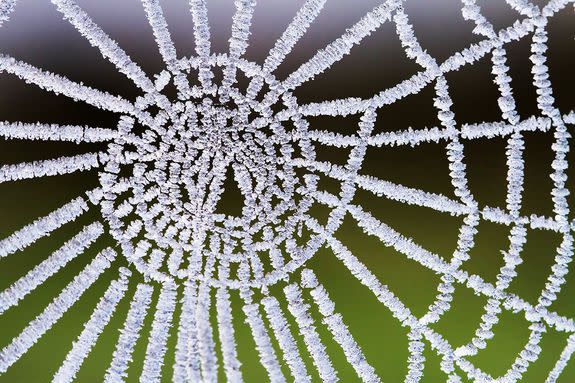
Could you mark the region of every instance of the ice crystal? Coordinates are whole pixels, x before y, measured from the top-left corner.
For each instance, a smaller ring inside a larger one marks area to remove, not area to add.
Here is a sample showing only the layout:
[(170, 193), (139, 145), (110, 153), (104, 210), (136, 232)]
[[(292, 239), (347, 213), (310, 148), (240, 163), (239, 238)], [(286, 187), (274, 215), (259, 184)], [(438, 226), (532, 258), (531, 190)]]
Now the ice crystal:
[[(323, 382), (338, 382), (337, 366), (332, 362), (310, 311), (318, 312), (325, 327), (362, 382), (381, 382), (326, 289), (305, 264), (324, 246), (408, 329), (409, 353), (406, 382), (419, 382), (424, 371), (426, 343), (441, 357), (441, 368), (453, 383), (462, 381), (459, 373), (476, 382), (517, 382), (541, 353), (540, 336), (549, 328), (570, 334), (567, 343), (546, 381), (555, 383), (575, 350), (575, 322), (549, 309), (563, 285), (572, 259), (574, 222), (570, 222), (566, 170), (570, 135), (567, 125), (575, 124), (575, 113), (562, 114), (556, 106), (546, 62), (548, 20), (574, 0), (550, 0), (543, 8), (524, 0), (506, 0), (520, 16), (512, 26), (497, 32), (475, 0), (462, 0), (462, 17), (475, 24), (474, 33), (483, 38), (440, 63), (421, 46), (401, 0), (388, 0), (375, 7), (344, 33), (281, 81), (273, 74), (320, 13), (326, 0), (306, 0), (261, 65), (245, 59), (256, 0), (236, 0), (228, 54), (212, 53), (206, 0), (189, 0), (196, 56), (178, 57), (159, 0), (141, 0), (166, 69), (151, 79), (73, 0), (51, 0), (58, 11), (96, 49), (143, 92), (134, 102), (85, 86), (0, 53), (0, 70), (41, 88), (118, 114), (117, 130), (94, 127), (15, 122), (0, 122), (0, 136), (10, 139), (109, 143), (104, 152), (0, 166), (0, 182), (59, 175), (97, 168), (100, 186), (0, 240), (0, 258), (16, 253), (91, 209), (99, 209), (103, 221), (90, 224), (0, 294), (0, 314), (9, 309), (76, 257), (105, 232), (111, 235), (132, 270), (120, 267), (120, 277), (109, 285), (53, 379), (57, 382), (72, 381), (126, 292), (133, 272), (146, 277), (136, 288), (104, 381), (123, 382), (149, 310), (153, 316), (140, 382), (159, 382), (162, 376), (170, 327), (177, 326), (173, 382), (216, 382), (220, 364), (228, 381), (243, 382), (241, 363), (237, 352), (230, 292), (237, 289), (258, 356), (271, 382), (312, 382), (309, 367), (302, 359), (304, 348)], [(349, 98), (300, 105), (292, 91), (330, 68), (384, 23), (393, 23), (404, 51), (422, 70), (406, 80), (367, 99)], [(362, 231), (436, 273), (440, 278), (437, 295), (426, 314), (417, 318), (335, 235), (346, 214), (353, 218)], [(425, 143), (446, 143), (451, 180), (456, 199), (360, 174), (368, 147), (413, 146)], [(393, 229), (354, 202), (357, 189), (397, 201), (463, 218), (454, 255), (448, 261)], [(500, 121), (461, 125), (456, 122), (445, 74), (473, 64), (483, 57), (491, 57), (493, 79), (499, 90)], [(117, 252), (107, 247), (0, 353), (0, 374), (5, 372), (45, 334), (115, 260)], [(462, 139), (506, 138), (507, 190), (505, 207), (480, 206), (469, 188)], [(524, 171), (524, 132), (552, 133), (554, 157), (552, 168), (554, 217), (521, 215)], [(510, 291), (529, 227), (557, 232), (562, 238), (547, 282), (534, 306)], [(503, 309), (523, 314), (530, 323), (529, 339), (504, 376), (496, 378), (476, 367), (469, 358), (487, 346)], [(431, 83), (440, 127), (374, 133), (377, 110), (419, 91)], [(481, 322), (470, 341), (456, 349), (431, 326), (450, 310), (456, 283), (462, 285), (487, 298)], [(510, 227), (509, 246), (494, 284), (463, 270), (481, 219)], [(540, 115), (520, 120), (508, 71), (506, 44), (519, 39), (530, 39), (533, 81)], [(307, 116), (360, 116), (354, 135), (310, 129)], [(222, 214), (217, 208), (230, 173), (244, 200), (239, 216)], [(350, 149), (345, 166), (317, 160), (315, 144)], [(337, 195), (318, 188), (318, 173), (338, 181), (342, 187)], [(331, 209), (326, 224), (321, 224), (310, 212), (315, 202)], [(8, 21), (17, 1), (0, 1), (0, 26)], [(250, 80), (244, 93), (236, 86), (238, 72)], [(171, 83), (178, 92), (175, 101), (162, 92)], [(281, 281), (285, 298), (269, 292)], [(159, 297), (152, 311), (152, 295), (159, 284)], [(220, 83), (216, 83), (216, 70), (224, 74)], [(213, 338), (216, 323), (219, 343)], [(296, 335), (303, 340), (301, 347), (296, 344)], [(287, 323), (290, 314), (296, 325)]]

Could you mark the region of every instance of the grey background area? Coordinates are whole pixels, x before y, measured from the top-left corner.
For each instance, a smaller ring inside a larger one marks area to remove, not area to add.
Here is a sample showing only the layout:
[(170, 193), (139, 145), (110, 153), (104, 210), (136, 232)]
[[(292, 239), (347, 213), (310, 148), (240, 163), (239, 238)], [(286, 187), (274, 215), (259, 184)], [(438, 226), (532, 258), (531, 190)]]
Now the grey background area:
[[(19, 0), (10, 20), (0, 28), (0, 52), (79, 82), (133, 100), (139, 95), (137, 88), (98, 53), (61, 15), (48, 0)], [(329, 292), (347, 325), (384, 382), (403, 382), (407, 369), (407, 332), (391, 315), (326, 249), (321, 249), (309, 264)], [(422, 69), (404, 53), (392, 23), (386, 23), (340, 62), (294, 91), (300, 104), (345, 97), (367, 97), (407, 79)], [(439, 276), (362, 233), (352, 220), (346, 220), (336, 235), (417, 315), (423, 314), (436, 295)], [(0, 120), (85, 125), (115, 129), (119, 116), (44, 91), (11, 75), (0, 73)], [(97, 171), (0, 184), (0, 239), (98, 184)], [(386, 147), (368, 150), (361, 173), (453, 198), (445, 142), (422, 144), (416, 147)], [(118, 275), (114, 268), (35, 346), (0, 379), (1, 383), (50, 381), (110, 280)], [(165, 69), (140, 0), (80, 0), (79, 5), (151, 76)], [(413, 207), (358, 191), (357, 202), (387, 224), (424, 247), (450, 259), (462, 220), (428, 209)], [(462, 18), (460, 0), (407, 0), (404, 5), (421, 45), (440, 62), (483, 38), (472, 33), (474, 24)], [(482, 59), (446, 75), (457, 124), (501, 120), (489, 54)], [(328, 0), (324, 10), (274, 75), (282, 80), (319, 50), (337, 38), (379, 2), (374, 0)], [(481, 206), (505, 207), (506, 177), (505, 138), (464, 141), (469, 187)], [(557, 107), (565, 114), (575, 109), (575, 11), (571, 4), (549, 21), (548, 64)], [(553, 215), (551, 193), (552, 134), (526, 133), (524, 214)], [(105, 238), (0, 318), (0, 349), (9, 343), (91, 259), (98, 249), (114, 243)], [(544, 285), (561, 237), (542, 231), (529, 230), (522, 263), (510, 290), (533, 304)], [(528, 339), (528, 324), (522, 316), (504, 310), (488, 348), (469, 360), (494, 376), (504, 374)], [(260, 0), (255, 10), (247, 58), (260, 64), (302, 4), (302, 0)], [(434, 85), (379, 110), (375, 130), (379, 132), (438, 126), (437, 110), (433, 107)], [(93, 209), (87, 216), (56, 231), (52, 237), (42, 239), (30, 249), (0, 260), (0, 291), (5, 289), (81, 229), (83, 225), (99, 218), (98, 209)], [(458, 284), (452, 309), (434, 328), (456, 347), (469, 341), (480, 321), (486, 300)], [(502, 251), (508, 248), (509, 227), (481, 221), (467, 270), (493, 282), (502, 262)], [(44, 159), (105, 149), (105, 144), (81, 144), (0, 139), (0, 165)], [(521, 119), (539, 114), (530, 66), (530, 37), (506, 45), (514, 93)], [(77, 377), (79, 382), (101, 382), (127, 311), (129, 299), (125, 298)], [(186, 0), (165, 0), (161, 2), (179, 57), (194, 54), (192, 17)], [(232, 297), (239, 353), (246, 382), (267, 381), (237, 297)], [(227, 52), (234, 6), (233, 0), (208, 0), (213, 52)], [(543, 354), (528, 370), (522, 382), (540, 383), (553, 366), (566, 342), (567, 334), (550, 330), (542, 339)], [(501, 0), (480, 0), (483, 13), (499, 31), (521, 17)], [(338, 347), (318, 320), (317, 325), (342, 382), (356, 382), (357, 378)], [(575, 317), (575, 271), (571, 264), (568, 280), (552, 309), (567, 317)], [(336, 118), (310, 117), (310, 127), (351, 134), (357, 127), (357, 117)], [(426, 343), (426, 367), (423, 382), (446, 381), (439, 367), (440, 360)], [(129, 381), (138, 381), (147, 342), (143, 335), (134, 356)], [(318, 147), (318, 157), (340, 163), (350, 151)], [(176, 331), (172, 329), (164, 373), (166, 382), (170, 382)], [(575, 150), (569, 154), (570, 204), (574, 208)], [(575, 382), (574, 362), (563, 372), (561, 383)], [(150, 330), (151, 314), (146, 322), (144, 336)], [(309, 356), (305, 361), (312, 370)]]

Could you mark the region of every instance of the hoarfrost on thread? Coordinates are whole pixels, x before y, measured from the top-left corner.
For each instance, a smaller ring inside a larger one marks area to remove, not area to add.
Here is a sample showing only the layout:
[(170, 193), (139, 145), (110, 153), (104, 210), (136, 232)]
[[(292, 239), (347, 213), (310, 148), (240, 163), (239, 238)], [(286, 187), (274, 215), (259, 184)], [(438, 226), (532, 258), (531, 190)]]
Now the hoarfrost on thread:
[[(99, 90), (0, 53), (0, 71), (42, 89), (117, 114), (117, 127), (104, 127), (10, 121), (0, 122), (0, 137), (7, 140), (67, 141), (74, 143), (107, 143), (102, 151), (29, 162), (0, 165), (0, 183), (97, 170), (98, 186), (0, 240), (0, 258), (24, 255), (27, 248), (78, 219), (89, 209), (98, 210), (102, 219), (88, 224), (0, 294), (0, 314), (9, 310), (77, 257), (86, 257), (98, 238), (110, 235), (116, 246), (99, 251), (51, 303), (0, 351), (0, 375), (6, 372), (63, 316), (113, 263), (119, 263), (120, 277), (109, 284), (54, 377), (54, 382), (72, 381), (126, 294), (131, 297), (104, 381), (110, 383), (124, 382), (147, 317), (153, 315), (140, 381), (161, 381), (171, 332), (176, 336), (172, 381), (217, 382), (220, 365), (229, 382), (244, 382), (234, 317), (242, 314), (260, 360), (271, 382), (311, 382), (314, 373), (327, 383), (341, 379), (319, 330), (333, 338), (362, 382), (382, 382), (373, 364), (377, 356), (365, 354), (327, 289), (306, 263), (324, 247), (406, 327), (409, 354), (405, 382), (420, 382), (426, 365), (426, 351), (437, 353), (448, 382), (474, 381), (481, 382), (521, 382), (528, 367), (542, 355), (542, 335), (549, 330), (565, 333), (566, 343), (545, 382), (556, 382), (575, 351), (575, 320), (551, 309), (565, 282), (573, 256), (575, 223), (570, 217), (567, 158), (575, 113), (558, 109), (547, 62), (549, 21), (574, 0), (552, 0), (542, 7), (527, 1), (505, 1), (518, 16), (512, 25), (498, 31), (475, 0), (461, 0), (461, 14), (479, 40), (439, 63), (422, 45), (401, 0), (382, 1), (335, 40), (319, 50), (283, 80), (273, 75), (324, 10), (327, 0), (306, 0), (260, 64), (245, 59), (257, 6), (256, 0), (235, 0), (228, 53), (213, 53), (207, 0), (188, 0), (195, 54), (189, 58), (179, 55), (159, 0), (141, 0), (144, 13), (166, 69), (151, 77), (73, 0), (51, 0), (56, 10), (91, 46), (142, 91), (134, 101)], [(352, 97), (301, 104), (292, 91), (330, 69), (384, 24), (392, 24), (406, 56), (421, 69), (411, 77), (368, 98)], [(439, 279), (436, 297), (419, 318), (335, 236), (347, 216), (362, 232), (435, 273)], [(413, 147), (425, 144), (444, 144), (454, 198), (374, 177), (363, 171), (368, 148)], [(457, 242), (451, 258), (433, 253), (358, 204), (358, 191), (461, 218)], [(477, 62), (488, 57), (497, 91), (501, 120), (471, 124), (458, 124), (446, 75)], [(480, 206), (469, 185), (465, 151), (466, 141), (498, 138), (506, 141), (506, 206)], [(552, 136), (554, 157), (551, 168), (553, 216), (524, 215), (526, 132)], [(550, 231), (561, 237), (547, 281), (534, 305), (510, 290), (521, 264), (530, 229)], [(503, 376), (493, 377), (475, 365), (471, 357), (488, 348), (502, 312), (510, 311), (530, 322), (528, 339)], [(427, 87), (432, 88), (439, 125), (425, 128), (377, 132), (377, 111)], [(455, 348), (434, 326), (451, 309), (456, 288), (467, 288), (486, 299), (479, 324), (467, 343)], [(482, 220), (509, 229), (508, 245), (494, 283), (464, 270)], [(508, 43), (520, 40), (529, 41), (532, 83), (536, 91), (538, 114), (520, 117), (511, 81)], [(310, 116), (358, 116), (352, 134), (313, 129)], [(223, 214), (219, 208), (228, 182), (235, 183), (242, 198), (240, 214)], [(316, 146), (349, 149), (344, 165), (318, 159)], [(17, 0), (0, 1), (0, 27), (19, 9)], [(324, 176), (339, 183), (339, 191), (325, 191), (318, 185)], [(314, 203), (330, 209), (324, 224), (313, 214)], [(144, 278), (131, 293), (132, 272)], [(178, 96), (168, 96), (165, 90), (172, 83)], [(239, 76), (248, 78), (244, 91), (238, 84)]]

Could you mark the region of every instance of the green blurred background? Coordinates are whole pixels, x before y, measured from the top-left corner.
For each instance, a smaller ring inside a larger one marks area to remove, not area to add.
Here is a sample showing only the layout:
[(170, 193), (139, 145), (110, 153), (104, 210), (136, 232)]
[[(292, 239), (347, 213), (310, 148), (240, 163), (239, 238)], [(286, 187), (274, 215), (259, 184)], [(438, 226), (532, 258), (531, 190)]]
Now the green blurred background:
[[(133, 100), (139, 92), (65, 21), (47, 0), (20, 0), (11, 20), (0, 29), (0, 51), (32, 64)], [(382, 304), (350, 274), (328, 249), (321, 249), (308, 264), (328, 291), (366, 357), (385, 382), (403, 382), (407, 369), (407, 332)], [(387, 23), (353, 50), (352, 54), (294, 92), (301, 104), (349, 96), (366, 97), (410, 77), (421, 69), (404, 55), (392, 24)], [(336, 236), (418, 316), (423, 315), (436, 296), (439, 276), (362, 232), (348, 215)], [(0, 382), (50, 382), (110, 281), (117, 277), (117, 267), (126, 263), (120, 256), (113, 265), (32, 349), (0, 377)], [(4, 237), (97, 185), (97, 172), (91, 172), (0, 184), (0, 238)], [(0, 120), (85, 125), (114, 128), (119, 116), (45, 92), (10, 75), (0, 73)], [(453, 198), (445, 142), (424, 144), (414, 147), (369, 148), (362, 173)], [(386, 224), (448, 260), (454, 251), (461, 220), (426, 208), (409, 206), (358, 191), (355, 201)], [(94, 1), (78, 1), (96, 21), (150, 76), (164, 69), (139, 0)], [(413, 0), (405, 6), (422, 46), (440, 61), (480, 39), (460, 14), (461, 2), (454, 0)], [(498, 91), (492, 80), (490, 56), (446, 76), (454, 103), (453, 110), (459, 124), (501, 120), (497, 103)], [(481, 206), (504, 207), (506, 187), (505, 138), (464, 141), (469, 186)], [(115, 245), (111, 238), (104, 237), (0, 318), (0, 347), (6, 346), (60, 292), (100, 249)], [(375, 6), (377, 1), (342, 2), (329, 0), (322, 13), (276, 74), (281, 80)], [(564, 114), (574, 109), (575, 26), (573, 8), (568, 6), (552, 19), (549, 26), (549, 67), (558, 107)], [(551, 189), (552, 135), (526, 132), (524, 214), (552, 215)], [(530, 228), (518, 273), (509, 290), (534, 304), (550, 271), (560, 235)], [(504, 374), (529, 338), (528, 323), (522, 315), (504, 311), (487, 348), (469, 360), (492, 376)], [(94, 209), (23, 251), (0, 260), (0, 289), (5, 289), (48, 256), (85, 225), (100, 219), (98, 209)], [(262, 0), (256, 9), (247, 58), (261, 63), (303, 1)], [(432, 85), (378, 111), (376, 132), (438, 126)], [(456, 347), (469, 341), (480, 321), (486, 299), (457, 284), (452, 309), (433, 327)], [(481, 220), (471, 258), (462, 268), (493, 283), (503, 261), (501, 252), (508, 248), (509, 228)], [(134, 273), (129, 290), (77, 376), (79, 382), (100, 382), (107, 368), (139, 277)], [(46, 159), (104, 149), (104, 145), (1, 140), (0, 164)], [(518, 110), (523, 119), (537, 114), (535, 90), (531, 84), (528, 38), (506, 46)], [(235, 332), (245, 382), (267, 382), (236, 292), (232, 294)], [(162, 1), (179, 55), (193, 54), (193, 27), (186, 0)], [(565, 346), (567, 334), (550, 330), (543, 336), (541, 358), (530, 366), (522, 381), (530, 383), (543, 382)], [(226, 52), (233, 12), (233, 1), (208, 1), (214, 52)], [(311, 312), (342, 383), (359, 381), (342, 352), (321, 323), (316, 309)], [(510, 25), (518, 15), (502, 2), (481, 1), (485, 14), (498, 29)], [(567, 282), (552, 309), (562, 315), (575, 317), (575, 273), (573, 264)], [(310, 118), (311, 129), (326, 129), (351, 134), (357, 128), (357, 116), (342, 118)], [(129, 371), (129, 382), (138, 381), (153, 317), (150, 310)], [(447, 378), (439, 369), (440, 358), (426, 345), (426, 365), (423, 382), (443, 382)], [(164, 381), (171, 381), (177, 327), (172, 327), (164, 368)], [(319, 158), (341, 164), (349, 150), (317, 147)], [(572, 360), (558, 381), (566, 383), (575, 381), (575, 364)], [(303, 349), (302, 337), (295, 335), (314, 380), (320, 379)], [(280, 284), (273, 289), (289, 319)], [(569, 155), (569, 164), (575, 165), (574, 150)], [(567, 172), (571, 181), (575, 176), (573, 166)], [(573, 207), (574, 182), (569, 182)], [(220, 361), (220, 378), (225, 379)], [(279, 346), (273, 343), (281, 360)], [(180, 319), (176, 310), (174, 324)]]

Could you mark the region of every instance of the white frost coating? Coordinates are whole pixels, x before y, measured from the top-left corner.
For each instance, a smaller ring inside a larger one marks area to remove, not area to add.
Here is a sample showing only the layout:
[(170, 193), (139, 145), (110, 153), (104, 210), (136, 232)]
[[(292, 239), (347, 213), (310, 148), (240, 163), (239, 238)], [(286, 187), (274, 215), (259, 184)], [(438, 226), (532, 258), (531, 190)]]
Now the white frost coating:
[[(188, 81), (185, 76), (180, 70), (177, 60), (176, 50), (171, 38), (171, 37), (159, 0), (143, 0), (143, 4), (150, 24), (152, 28), (160, 53), (167, 67), (175, 76), (174, 80), (175, 84), (179, 91), (183, 93), (183, 97), (190, 92)], [(157, 85), (155, 89), (159, 89)]]
[(208, 60), (211, 52), (210, 31), (208, 19), (206, 0), (190, 0), (190, 4), (193, 23), (195, 43), (195, 49), (197, 54), (201, 61), (199, 67), (199, 79), (204, 87), (208, 87), (211, 85), (211, 81), (213, 74), (206, 64)]
[(72, 349), (67, 355), (64, 362), (60, 367), (52, 381), (58, 383), (72, 382), (85, 359), (98, 339), (104, 328), (107, 325), (113, 314), (119, 301), (123, 298), (128, 287), (128, 279), (131, 273), (128, 269), (120, 268), (121, 275), (119, 279), (112, 282), (98, 303), (89, 320), (84, 324), (84, 328), (82, 332), (74, 343)]
[(308, 374), (306, 367), (301, 357), (296, 343), (290, 330), (289, 325), (279, 305), (279, 302), (273, 297), (265, 297), (262, 301), (268, 321), (269, 321), (275, 336), (283, 352), (284, 358), (290, 369), (291, 374), (296, 382), (311, 382), (311, 378)]
[(32, 178), (36, 178), (73, 173), (72, 172), (89, 170), (100, 166), (100, 164), (97, 153), (91, 153), (49, 160), (22, 163), (11, 165), (4, 165), (0, 167), (0, 183), (9, 181), (13, 181)]
[(3, 373), (35, 344), (64, 314), (82, 295), (110, 265), (111, 261), (115, 259), (116, 254), (112, 249), (108, 248), (98, 254), (90, 264), (83, 270), (67, 286), (32, 322), (7, 346), (0, 353), (0, 373)]
[(555, 383), (567, 365), (570, 359), (575, 351), (575, 334), (573, 334), (567, 339), (567, 344), (563, 350), (560, 356), (549, 375), (545, 383)]
[(76, 235), (57, 250), (49, 257), (40, 263), (24, 276), (19, 279), (6, 289), (0, 293), (0, 314), (15, 305), (29, 293), (47, 280), (48, 278), (56, 273), (75, 257), (79, 255), (104, 233), (104, 229), (101, 223), (94, 223), (85, 227), (81, 232)]
[(79, 197), (71, 201), (59, 208), (55, 210), (46, 216), (36, 220), (30, 224), (25, 226), (4, 239), (0, 240), (0, 258), (4, 257), (15, 252), (23, 249), (30, 245), (40, 238), (45, 236), (67, 223), (74, 220), (88, 209), (86, 202), (83, 198)]
[(106, 34), (101, 30), (81, 8), (72, 0), (52, 0), (52, 2), (68, 21), (89, 41), (91, 45), (98, 48), (103, 56), (115, 65), (120, 72), (124, 74), (129, 78), (138, 86), (145, 91), (153, 91), (154, 87), (153, 84), (138, 65), (131, 61), (127, 54)]
[(123, 383), (127, 374), (128, 365), (131, 360), (135, 345), (139, 338), (142, 326), (152, 299), (153, 287), (145, 284), (139, 284), (130, 305), (129, 310), (118, 340), (111, 364), (108, 369), (104, 378), (104, 383)]
[(166, 345), (172, 321), (173, 313), (175, 308), (177, 295), (177, 290), (174, 284), (168, 283), (163, 286), (156, 306), (156, 310), (149, 337), (149, 341), (146, 352), (142, 373), (140, 377), (140, 382), (146, 383), (151, 382), (160, 382), (161, 378), (161, 370), (167, 349)]
[(58, 94), (62, 94), (74, 100), (80, 100), (101, 109), (108, 110), (119, 113), (132, 112), (134, 108), (129, 102), (117, 96), (113, 96), (107, 93), (76, 83), (58, 75), (48, 72), (43, 71), (28, 64), (18, 61), (11, 57), (4, 55), (0, 55), (0, 71), (5, 71), (15, 75), (25, 81), (36, 85), (43, 89)]
[(165, 18), (164, 18), (162, 9), (159, 0), (142, 0), (147, 17), (153, 30), (154, 35), (159, 48), (160, 53), (169, 69), (173, 71), (176, 69), (177, 62), (176, 50), (171, 38)]
[(288, 303), (288, 309), (294, 317), (299, 328), (300, 332), (303, 336), (304, 341), (322, 380), (325, 382), (335, 382), (339, 381), (337, 374), (333, 367), (331, 360), (330, 360), (315, 328), (313, 319), (309, 314), (307, 310), (307, 306), (303, 301), (300, 290), (296, 284), (292, 284), (285, 287), (284, 290)]
[(327, 0), (307, 0), (299, 11), (270, 51), (263, 65), (264, 72), (273, 72), (283, 61), (298, 41), (305, 33), (311, 24), (319, 14)]
[[(518, 382), (541, 353), (542, 334), (549, 329), (565, 333), (569, 340), (546, 382), (556, 382), (574, 352), (575, 321), (550, 310), (563, 288), (573, 256), (575, 222), (570, 214), (569, 146), (575, 114), (558, 110), (547, 65), (548, 21), (574, 0), (551, 0), (542, 8), (525, 0), (506, 0), (518, 16), (514, 23), (498, 32), (475, 0), (462, 0), (461, 13), (480, 40), (438, 63), (420, 43), (401, 0), (385, 0), (282, 81), (273, 74), (317, 18), (326, 0), (306, 0), (261, 65), (245, 59), (256, 1), (236, 0), (228, 54), (212, 54), (206, 0), (189, 0), (197, 56), (179, 59), (159, 0), (142, 0), (143, 8), (166, 68), (151, 78), (72, 0), (51, 0), (58, 10), (101, 54), (144, 91), (133, 103), (0, 54), (0, 70), (43, 89), (120, 115), (117, 130), (41, 123), (0, 122), (0, 137), (8, 139), (108, 143), (107, 151), (0, 167), (0, 182), (62, 174), (99, 167), (99, 186), (86, 195), (100, 209), (105, 223), (90, 225), (0, 295), (0, 312), (12, 306), (83, 251), (106, 227), (130, 265), (148, 281), (163, 284), (140, 380), (159, 382), (179, 283), (184, 285), (173, 376), (173, 382), (217, 382), (221, 362), (228, 381), (242, 382), (241, 365), (237, 353), (230, 296), (235, 289), (244, 300), (243, 308), (262, 363), (271, 381), (284, 382), (287, 368), (296, 382), (312, 381), (295, 342), (299, 331), (323, 382), (338, 380), (300, 290), (291, 277), (325, 245), (339, 261), (387, 307), (409, 334), (406, 383), (420, 382), (425, 368), (424, 346), (437, 354), (448, 382)], [(385, 22), (394, 24), (403, 51), (422, 69), (410, 77), (367, 98), (344, 98), (301, 105), (291, 91), (332, 67)], [(419, 319), (335, 237), (346, 216), (368, 235), (436, 273), (440, 279), (435, 298)], [(445, 146), (454, 198), (398, 184), (365, 173), (364, 160), (369, 147), (416, 146), (426, 144)], [(435, 254), (375, 217), (357, 199), (360, 191), (456, 217), (462, 222), (453, 254)], [(487, 57), (499, 95), (500, 120), (458, 125), (447, 74), (475, 63)], [(466, 142), (494, 138), (506, 141), (507, 191), (504, 206), (480, 206), (467, 182)], [(523, 215), (525, 135), (552, 134), (553, 215)], [(529, 229), (550, 231), (562, 238), (544, 288), (534, 305), (507, 290), (518, 273)], [(473, 365), (470, 357), (487, 348), (502, 310), (514, 312), (529, 321), (530, 337), (503, 377), (493, 377)], [(6, 370), (41, 337), (109, 264), (102, 254), (25, 331), (0, 353), (0, 373)], [(310, 293), (325, 325), (362, 381), (380, 381), (361, 350), (327, 292), (308, 269), (303, 271), (301, 286)], [(468, 343), (456, 348), (430, 327), (451, 309), (456, 283), (487, 299), (480, 322)], [(426, 88), (431, 88), (440, 125), (374, 133), (378, 110)], [(481, 219), (509, 229), (509, 245), (493, 284), (465, 270)], [(104, 381), (122, 383), (151, 300), (152, 286), (139, 284)], [(54, 380), (70, 382), (98, 338), (126, 287), (112, 283)], [(539, 113), (521, 120), (516, 107), (507, 55), (508, 43), (530, 38), (533, 82)], [(86, 201), (77, 199), (0, 241), (0, 258), (21, 250), (87, 211)], [(358, 115), (359, 125), (345, 134), (316, 129), (309, 116), (351, 116)], [(236, 184), (242, 198), (239, 215), (223, 214), (219, 207), (228, 179)], [(288, 307), (298, 326), (291, 329), (271, 288), (285, 280)], [(343, 166), (318, 159), (317, 146), (347, 148)], [(278, 361), (259, 306), (282, 350), (286, 368)], [(326, 225), (319, 224), (311, 205), (317, 203), (330, 210)], [(15, 0), (0, 2), (0, 26), (12, 14)], [(317, 186), (324, 177), (339, 183), (340, 190), (332, 194)], [(177, 99), (162, 92), (171, 83), (177, 88)], [(235, 82), (240, 74), (249, 80), (247, 90)], [(223, 80), (217, 85), (214, 74), (222, 72)], [(216, 318), (210, 316), (214, 295)], [(214, 341), (216, 319), (219, 342)], [(193, 86), (187, 80), (199, 79)]]
[(117, 131), (108, 129), (80, 126), (47, 124), (37, 123), (33, 124), (17, 122), (16, 123), (2, 122), (0, 125), (0, 136), (11, 139), (20, 139), (50, 141), (71, 141), (77, 143), (104, 142), (111, 141), (117, 137)]
[(251, 297), (248, 292), (243, 292), (245, 303), (243, 310), (246, 316), (246, 321), (249, 325), (257, 348), (262, 366), (266, 368), (271, 383), (281, 383), (286, 381), (281, 369), (259, 310), (259, 305), (251, 302)]
[[(205, 283), (201, 283), (198, 289), (197, 301), (195, 309), (196, 328), (198, 341), (198, 348), (200, 359), (202, 381), (207, 382), (217, 382), (218, 364), (216, 352), (216, 346), (213, 337), (213, 332), (210, 320), (210, 307), (212, 303), (210, 289)], [(213, 272), (215, 258), (211, 255), (207, 261), (205, 274), (209, 277)]]
[(236, 344), (232, 319), (232, 309), (230, 301), (229, 293), (226, 289), (222, 288), (217, 290), (216, 295), (217, 320), (223, 358), (223, 363), (227, 381), (230, 382), (243, 382), (242, 375), (240, 369), (241, 365), (237, 357)]
[(195, 313), (197, 294), (197, 287), (195, 283), (187, 281), (182, 298), (182, 308), (178, 330), (175, 358), (173, 381), (176, 383), (183, 383), (191, 381), (201, 381), (201, 372), (200, 359), (198, 347), (198, 335), (196, 329), (196, 320)]
[(302, 287), (311, 289), (310, 293), (314, 301), (323, 317), (323, 321), (331, 332), (335, 340), (342, 348), (347, 359), (355, 370), (359, 378), (364, 382), (381, 382), (374, 369), (367, 361), (361, 349), (354, 339), (346, 325), (343, 322), (341, 314), (334, 312), (335, 306), (334, 302), (330, 299), (328, 294), (324, 287), (319, 283), (312, 271), (305, 268), (302, 272)]
[(300, 85), (306, 81), (323, 72), (350, 52), (351, 48), (355, 45), (360, 43), (364, 38), (368, 36), (390, 18), (394, 8), (398, 6), (399, 1), (394, 1), (388, 0), (383, 4), (379, 5), (367, 14), (359, 21), (346, 31), (346, 33), (323, 49), (289, 76), (284, 82), (284, 86), (289, 89), (293, 89)]
[(237, 70), (236, 61), (244, 54), (248, 44), (248, 40), (250, 33), (250, 28), (253, 14), (256, 3), (256, 0), (234, 0), (236, 10), (232, 22), (232, 35), (229, 41), (229, 57), (228, 62), (224, 70), (224, 76), (220, 90), (221, 96), (226, 97), (230, 87), (235, 83)]

